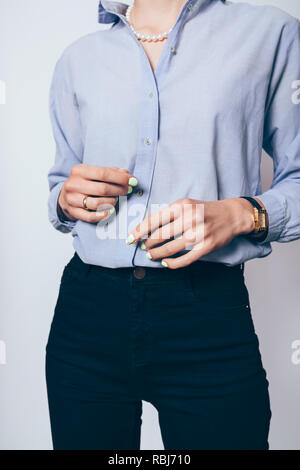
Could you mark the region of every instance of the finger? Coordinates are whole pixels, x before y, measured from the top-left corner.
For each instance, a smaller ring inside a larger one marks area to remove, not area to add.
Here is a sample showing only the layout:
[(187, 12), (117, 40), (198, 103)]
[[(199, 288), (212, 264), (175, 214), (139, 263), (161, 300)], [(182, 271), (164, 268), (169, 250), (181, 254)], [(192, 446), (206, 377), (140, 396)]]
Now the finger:
[(168, 224), (174, 220), (180, 215), (181, 211), (181, 205), (174, 203), (150, 215), (143, 220), (129, 235), (127, 239), (127, 244), (135, 243), (145, 236), (152, 232), (159, 227), (163, 225)]
[(84, 209), (79, 208), (75, 208), (71, 207), (70, 214), (77, 219), (87, 222), (92, 223), (96, 223), (103, 220), (107, 218), (111, 215), (109, 210), (99, 212), (91, 211), (91, 212)]
[(143, 248), (149, 250), (158, 245), (179, 235), (183, 233), (183, 218), (177, 218), (172, 222), (161, 227), (153, 231), (149, 237), (143, 241), (144, 243)]
[(129, 174), (128, 170), (123, 168), (119, 168), (114, 166), (115, 167), (110, 167), (112, 168), (120, 171), (125, 172)]
[(86, 165), (87, 164), (76, 165), (76, 166), (72, 168), (72, 172), (75, 176), (79, 176), (87, 180), (94, 181), (98, 181), (116, 184), (123, 186), (127, 186), (130, 185), (135, 186), (138, 184), (137, 179), (126, 171), (122, 171), (118, 168), (107, 167)]
[(87, 180), (79, 178), (77, 179), (69, 180), (67, 188), (67, 192), (72, 193), (70, 192), (75, 192), (91, 196), (106, 197), (110, 197), (124, 195), (128, 195), (128, 185), (124, 186), (109, 183), (92, 181)]
[(187, 253), (183, 255), (176, 258), (166, 258), (162, 259), (161, 264), (165, 267), (172, 269), (176, 269), (187, 266), (191, 264), (212, 251), (212, 247), (208, 244), (205, 244), (201, 243), (194, 245), (192, 249)]
[(179, 238), (166, 243), (163, 245), (159, 247), (157, 247), (147, 251), (146, 255), (148, 259), (154, 260), (161, 259), (165, 257), (171, 256), (185, 249), (186, 247), (186, 243), (184, 239), (183, 238)]
[(86, 202), (87, 209), (96, 211), (96, 210), (100, 211), (101, 210), (110, 209), (111, 207), (116, 205), (118, 201), (118, 197), (95, 197), (87, 196), (87, 198), (84, 194), (76, 193), (68, 193), (66, 196), (66, 202), (71, 206), (80, 208), (84, 208), (83, 203), (85, 196), (86, 197)]

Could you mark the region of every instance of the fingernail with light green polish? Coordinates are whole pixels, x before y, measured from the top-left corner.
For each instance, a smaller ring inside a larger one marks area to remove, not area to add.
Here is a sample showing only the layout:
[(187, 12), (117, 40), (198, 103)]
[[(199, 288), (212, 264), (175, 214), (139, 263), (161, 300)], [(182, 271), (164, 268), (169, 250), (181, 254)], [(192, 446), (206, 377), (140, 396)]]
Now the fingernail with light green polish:
[(168, 266), (168, 264), (164, 261), (161, 262), (162, 266), (167, 268)]
[(128, 245), (132, 243), (132, 241), (133, 243), (135, 239), (133, 235), (131, 234), (130, 234), (127, 239), (126, 241), (126, 245), (127, 243)]
[(146, 250), (146, 246), (144, 242), (142, 242), (140, 246), (140, 247), (142, 250)]
[(148, 253), (147, 251), (146, 256), (150, 261), (152, 258), (152, 257), (149, 251)]
[(133, 189), (130, 185), (128, 188), (128, 194), (131, 194), (133, 190)]
[(110, 214), (113, 214), (115, 212), (115, 208), (114, 207), (110, 209)]
[(136, 186), (138, 185), (138, 181), (137, 178), (133, 177), (132, 176), (129, 180), (129, 183), (128, 184), (132, 186)]

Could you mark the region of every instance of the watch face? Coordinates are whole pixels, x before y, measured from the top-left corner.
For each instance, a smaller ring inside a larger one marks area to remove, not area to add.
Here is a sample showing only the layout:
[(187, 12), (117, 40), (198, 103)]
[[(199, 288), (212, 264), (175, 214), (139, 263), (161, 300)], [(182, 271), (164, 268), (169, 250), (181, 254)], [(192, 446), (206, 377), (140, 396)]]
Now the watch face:
[(264, 212), (259, 212), (258, 218), (259, 226), (259, 230), (266, 230), (266, 217)]
[(254, 213), (254, 225), (255, 223), (254, 233), (257, 233), (258, 232), (260, 227), (259, 220), (259, 216), (258, 209), (254, 207), (253, 209)]

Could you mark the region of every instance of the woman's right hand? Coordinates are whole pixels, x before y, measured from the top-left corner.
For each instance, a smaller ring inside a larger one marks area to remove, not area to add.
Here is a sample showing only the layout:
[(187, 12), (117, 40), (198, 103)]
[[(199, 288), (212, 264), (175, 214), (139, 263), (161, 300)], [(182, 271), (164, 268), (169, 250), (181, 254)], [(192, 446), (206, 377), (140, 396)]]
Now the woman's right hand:
[[(73, 221), (80, 220), (88, 222), (97, 222), (105, 218), (110, 214), (109, 210), (116, 205), (119, 196), (128, 194), (132, 191), (132, 187), (138, 184), (137, 179), (126, 170), (115, 167), (109, 167), (93, 166), (85, 164), (78, 164), (73, 167), (69, 177), (63, 184), (58, 200), (58, 205), (67, 220)], [(84, 200), (85, 196), (87, 208), (84, 208)]]

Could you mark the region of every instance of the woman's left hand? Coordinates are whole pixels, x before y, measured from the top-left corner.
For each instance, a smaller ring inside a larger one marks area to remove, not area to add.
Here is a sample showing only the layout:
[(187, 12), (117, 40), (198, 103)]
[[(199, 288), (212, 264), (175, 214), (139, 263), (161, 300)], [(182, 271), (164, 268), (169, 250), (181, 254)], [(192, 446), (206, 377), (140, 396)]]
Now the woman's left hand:
[[(211, 252), (221, 248), (231, 242), (233, 238), (239, 235), (250, 233), (254, 228), (254, 221), (253, 208), (250, 202), (241, 198), (232, 198), (209, 202), (185, 198), (179, 200), (148, 216), (130, 233), (126, 244), (133, 244), (143, 240), (142, 248), (147, 250), (147, 258), (154, 260), (161, 260), (163, 266), (175, 269), (186, 266)], [(185, 249), (189, 249), (187, 253), (176, 258), (168, 258)]]

